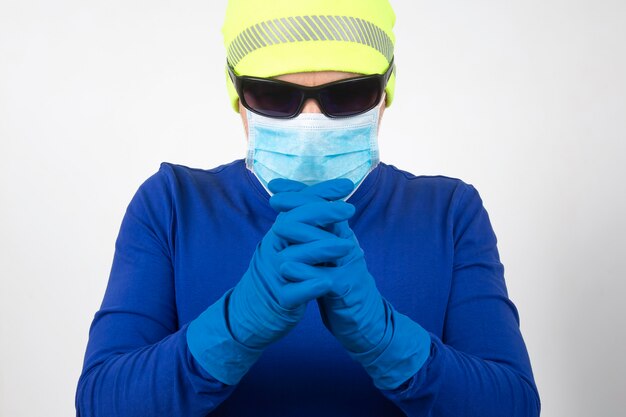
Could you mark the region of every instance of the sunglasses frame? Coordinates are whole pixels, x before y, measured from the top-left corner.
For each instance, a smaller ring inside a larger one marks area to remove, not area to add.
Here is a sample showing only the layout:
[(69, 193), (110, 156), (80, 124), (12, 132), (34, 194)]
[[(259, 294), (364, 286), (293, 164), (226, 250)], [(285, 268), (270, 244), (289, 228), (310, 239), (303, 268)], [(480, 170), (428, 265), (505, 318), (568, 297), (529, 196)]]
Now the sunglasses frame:
[[(392, 57), (389, 65), (384, 74), (373, 74), (339, 80), (316, 86), (305, 86), (298, 84), (276, 79), (248, 76), (243, 76), (235, 74), (234, 69), (227, 60), (227, 66), (229, 75), (241, 102), (244, 107), (253, 112), (262, 116), (280, 119), (288, 119), (297, 117), (302, 111), (305, 101), (309, 98), (314, 98), (317, 102), (322, 113), (330, 118), (341, 118), (355, 116), (366, 112), (374, 108), (379, 104), (389, 79), (395, 70), (394, 57)], [(329, 114), (326, 110), (322, 102), (320, 92), (332, 86), (352, 83), (372, 79), (378, 79), (380, 86), (375, 104), (364, 110), (354, 114), (337, 116)], [(249, 81), (273, 84), (296, 89), (301, 94), (300, 102), (294, 114), (287, 116), (271, 116), (257, 111), (249, 106), (246, 101), (243, 92), (244, 84)]]

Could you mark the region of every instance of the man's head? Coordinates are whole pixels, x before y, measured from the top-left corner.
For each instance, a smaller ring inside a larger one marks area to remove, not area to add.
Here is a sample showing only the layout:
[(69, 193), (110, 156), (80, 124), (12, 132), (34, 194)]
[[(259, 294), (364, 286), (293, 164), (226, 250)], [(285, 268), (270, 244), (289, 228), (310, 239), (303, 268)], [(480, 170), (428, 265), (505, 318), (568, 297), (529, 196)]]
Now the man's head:
[(392, 30), (395, 22), (395, 15), (388, 0), (309, 0), (305, 1), (283, 0), (229, 0), (222, 32), (227, 53), (226, 80), (232, 108), (241, 114), (247, 141), (246, 166), (256, 177), (270, 195), (269, 182), (280, 177), (310, 185), (336, 178), (347, 178), (355, 185), (351, 196), (380, 161), (377, 138), (381, 115), (393, 99), (395, 83), (394, 46), (395, 38)]
[[(317, 85), (336, 80), (368, 74), (384, 74), (392, 62), (395, 39), (393, 32), (395, 15), (388, 0), (309, 0), (305, 1), (281, 0), (262, 1), (256, 0), (229, 0), (222, 30), (228, 61), (237, 75), (280, 79), (304, 85)], [(226, 67), (226, 80), (232, 109), (241, 113), (239, 97)], [(395, 86), (395, 71), (393, 71), (385, 87), (385, 107), (392, 104)], [(316, 108), (315, 100), (308, 100), (305, 113)], [(245, 124), (245, 111), (242, 115)]]

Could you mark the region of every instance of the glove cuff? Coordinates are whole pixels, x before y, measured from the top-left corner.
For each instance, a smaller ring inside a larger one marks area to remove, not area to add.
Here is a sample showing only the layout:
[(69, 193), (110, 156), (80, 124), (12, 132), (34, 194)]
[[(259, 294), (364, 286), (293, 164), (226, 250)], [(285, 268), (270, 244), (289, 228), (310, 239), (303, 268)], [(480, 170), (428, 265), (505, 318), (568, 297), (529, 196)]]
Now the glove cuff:
[(219, 300), (210, 306), (189, 324), (186, 335), (187, 344), (191, 353), (204, 369), (215, 378), (228, 385), (236, 385), (258, 359), (265, 349), (254, 349), (246, 346), (234, 339), (227, 326), (226, 318), (228, 300), (234, 288), (230, 288)]
[(348, 352), (352, 358), (362, 364), (366, 371), (372, 378), (375, 386), (382, 390), (394, 389), (417, 373), (430, 355), (431, 339), (430, 334), (420, 325), (405, 315), (396, 311), (390, 303), (383, 297), (385, 307), (387, 322), (385, 333), (379, 344), (371, 350), (361, 353)]

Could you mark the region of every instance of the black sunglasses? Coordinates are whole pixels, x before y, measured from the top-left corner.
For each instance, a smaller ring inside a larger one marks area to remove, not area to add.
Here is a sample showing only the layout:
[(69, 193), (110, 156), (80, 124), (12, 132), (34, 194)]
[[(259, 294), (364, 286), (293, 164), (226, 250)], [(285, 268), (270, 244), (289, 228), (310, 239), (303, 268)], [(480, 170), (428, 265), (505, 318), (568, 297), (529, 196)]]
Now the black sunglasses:
[(307, 98), (312, 98), (316, 99), (322, 112), (328, 117), (335, 118), (354, 116), (371, 110), (379, 103), (386, 86), (395, 67), (393, 57), (385, 74), (374, 74), (340, 80), (313, 87), (305, 86), (276, 79), (247, 76), (240, 76), (234, 73), (234, 69), (227, 60), (229, 74), (243, 106), (249, 110), (263, 116), (275, 118), (294, 118), (300, 113)]

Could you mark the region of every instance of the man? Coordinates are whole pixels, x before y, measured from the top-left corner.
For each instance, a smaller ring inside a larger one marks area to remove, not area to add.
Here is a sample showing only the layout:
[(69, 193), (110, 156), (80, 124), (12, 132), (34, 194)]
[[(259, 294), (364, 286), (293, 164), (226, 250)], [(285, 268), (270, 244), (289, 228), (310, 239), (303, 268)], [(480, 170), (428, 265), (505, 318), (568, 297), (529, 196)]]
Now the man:
[(383, 111), (393, 100), (395, 81), (393, 12), (387, 0), (313, 1), (306, 2), (230, 0), (223, 30), (227, 51), (227, 83), (233, 108), (241, 113), (248, 147), (246, 158), (204, 171), (166, 162), (142, 184), (129, 205), (120, 229), (107, 292), (91, 326), (83, 373), (77, 386), (76, 405), (79, 415), (258, 416), (539, 416), (540, 402), (514, 304), (509, 300), (493, 231), (477, 189), (459, 179), (442, 176), (417, 176), (379, 161), (377, 136)]

